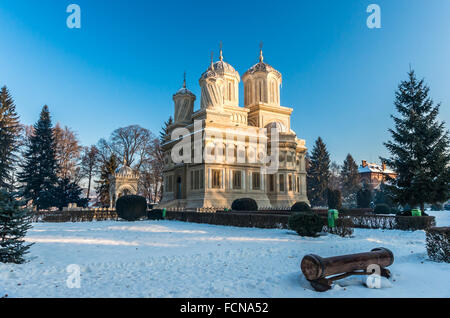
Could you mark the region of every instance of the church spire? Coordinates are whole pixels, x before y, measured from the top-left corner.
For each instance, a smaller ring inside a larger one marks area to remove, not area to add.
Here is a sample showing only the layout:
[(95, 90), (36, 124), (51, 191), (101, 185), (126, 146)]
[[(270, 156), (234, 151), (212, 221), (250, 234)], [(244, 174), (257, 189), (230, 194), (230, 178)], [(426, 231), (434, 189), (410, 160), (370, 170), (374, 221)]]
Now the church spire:
[(186, 88), (186, 72), (184, 72), (183, 89), (184, 88)]
[(223, 61), (223, 44), (221, 40), (220, 43), (220, 61)]
[(259, 60), (262, 64), (263, 62), (263, 42), (261, 42), (260, 45), (260, 53)]
[(211, 50), (211, 65), (210, 66), (211, 70), (214, 70), (214, 64), (213, 57), (213, 53)]

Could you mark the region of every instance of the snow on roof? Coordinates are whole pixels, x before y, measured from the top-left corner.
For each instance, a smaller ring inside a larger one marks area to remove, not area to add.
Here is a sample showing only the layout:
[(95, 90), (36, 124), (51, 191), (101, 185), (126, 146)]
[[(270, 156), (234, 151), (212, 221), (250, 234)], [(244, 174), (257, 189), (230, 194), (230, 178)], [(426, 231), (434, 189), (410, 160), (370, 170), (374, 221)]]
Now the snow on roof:
[(395, 171), (392, 170), (388, 168), (385, 168), (385, 170), (383, 170), (383, 167), (377, 164), (373, 163), (368, 163), (363, 167), (361, 164), (358, 168), (358, 172), (361, 173), (365, 173), (369, 172), (378, 173), (395, 174)]

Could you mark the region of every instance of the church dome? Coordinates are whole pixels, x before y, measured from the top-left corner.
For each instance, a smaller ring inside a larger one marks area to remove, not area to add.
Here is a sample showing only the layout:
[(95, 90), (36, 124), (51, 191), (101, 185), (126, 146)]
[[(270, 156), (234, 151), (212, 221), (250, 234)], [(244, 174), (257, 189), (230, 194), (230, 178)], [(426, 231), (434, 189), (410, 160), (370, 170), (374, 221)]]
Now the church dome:
[(115, 174), (116, 176), (123, 177), (134, 177), (135, 175), (133, 169), (126, 165), (123, 165), (123, 166), (117, 169), (116, 168)]
[(248, 77), (246, 76), (261, 72), (264, 73), (272, 73), (281, 80), (281, 73), (271, 66), (263, 61), (263, 57), (262, 50), (260, 52), (259, 62), (251, 67), (251, 68), (244, 73), (243, 78)]
[(201, 79), (204, 79), (212, 77), (222, 77), (226, 75), (232, 76), (237, 78), (238, 81), (240, 81), (240, 77), (238, 72), (228, 63), (224, 61), (223, 62), (222, 49), (220, 52), (220, 60), (213, 63), (211, 60), (211, 64), (209, 68), (201, 75)]

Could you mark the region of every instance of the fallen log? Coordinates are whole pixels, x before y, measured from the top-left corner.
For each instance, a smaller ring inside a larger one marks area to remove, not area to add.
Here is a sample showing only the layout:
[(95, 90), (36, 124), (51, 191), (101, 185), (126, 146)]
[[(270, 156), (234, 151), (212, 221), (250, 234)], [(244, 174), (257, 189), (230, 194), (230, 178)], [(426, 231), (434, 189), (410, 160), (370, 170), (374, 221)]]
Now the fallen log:
[[(367, 275), (378, 274), (387, 278), (391, 277), (389, 270), (385, 269), (394, 263), (394, 254), (388, 249), (382, 247), (373, 249), (369, 252), (337, 256), (327, 258), (323, 258), (314, 254), (305, 255), (301, 263), (301, 269), (304, 275), (316, 291), (325, 291), (330, 289), (334, 281), (345, 278), (352, 275)], [(378, 273), (375, 272), (379, 269)]]

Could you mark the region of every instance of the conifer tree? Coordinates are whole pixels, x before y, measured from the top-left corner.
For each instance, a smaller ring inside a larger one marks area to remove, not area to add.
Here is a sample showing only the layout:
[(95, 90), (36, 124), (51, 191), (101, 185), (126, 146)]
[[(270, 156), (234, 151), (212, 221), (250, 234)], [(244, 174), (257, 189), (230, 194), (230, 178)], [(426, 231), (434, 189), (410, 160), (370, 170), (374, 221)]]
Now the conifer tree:
[(164, 126), (162, 128), (160, 132), (160, 143), (162, 144), (169, 140), (170, 136), (169, 135), (169, 126), (173, 124), (173, 120), (171, 116), (170, 116), (168, 120), (169, 121), (164, 122)]
[(21, 127), (19, 121), (19, 117), (16, 112), (14, 102), (6, 86), (3, 86), (0, 91), (0, 188), (6, 188), (12, 191), (13, 181), (12, 174), (17, 158), (17, 154), (20, 144), (19, 140), (20, 138)]
[(351, 154), (348, 154), (345, 160), (344, 160), (341, 172), (342, 189), (343, 197), (347, 197), (350, 195), (354, 194), (359, 190), (360, 186), (360, 180), (358, 171), (358, 167)]
[(24, 161), (21, 166), (22, 170), (19, 176), (19, 181), (23, 184), (22, 189), (23, 196), (27, 201), (32, 200), (34, 206), (38, 209), (46, 209), (55, 205), (55, 188), (57, 184), (57, 165), (55, 157), (55, 145), (50, 115), (47, 104), (42, 109), (38, 122), (34, 125), (34, 134), (30, 136), (27, 145), (27, 149), (23, 155)]
[(101, 165), (100, 170), (100, 180), (96, 181), (97, 185), (96, 189), (98, 197), (98, 201), (104, 206), (108, 206), (110, 203), (110, 178), (118, 167), (119, 163), (115, 155), (111, 155), (108, 160)]
[(327, 192), (328, 184), (330, 177), (330, 157), (325, 145), (320, 136), (316, 141), (309, 159), (307, 174), (308, 197), (310, 201), (312, 206), (325, 206), (327, 203)]
[(386, 187), (391, 194), (394, 202), (402, 205), (419, 206), (423, 212), (425, 203), (431, 203), (444, 202), (449, 199), (450, 166), (449, 133), (445, 128), (444, 123), (437, 120), (440, 104), (435, 104), (429, 96), (429, 87), (425, 84), (423, 79), (418, 80), (413, 70), (409, 71), (407, 80), (401, 82), (396, 93), (394, 104), (399, 116), (391, 115), (395, 124), (394, 129), (389, 129), (392, 139), (384, 144), (390, 153), (390, 157), (380, 159), (397, 172), (397, 178), (387, 183)]
[(61, 211), (64, 207), (68, 207), (69, 203), (74, 203), (78, 205), (76, 206), (82, 207), (86, 207), (89, 200), (85, 198), (81, 198), (82, 193), (82, 189), (78, 185), (77, 183), (73, 182), (68, 178), (58, 179), (58, 184), (55, 190), (55, 204)]
[(28, 251), (32, 244), (25, 244), (23, 239), (25, 236), (27, 231), (31, 226), (30, 213), (27, 209), (23, 208), (23, 203), (17, 199), (14, 195), (4, 189), (0, 189), (0, 262), (7, 263), (14, 263), (19, 264), (25, 262), (24, 256)]

